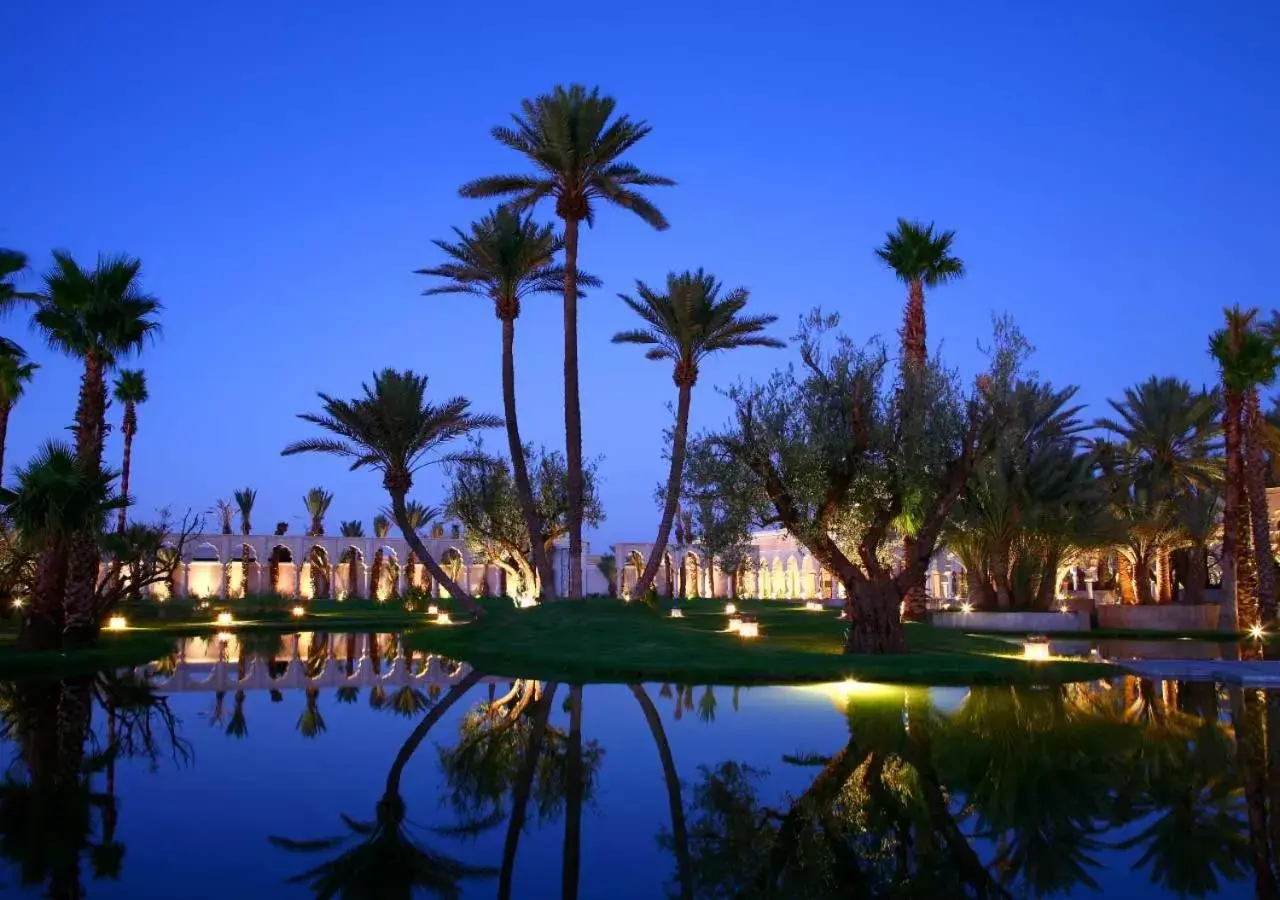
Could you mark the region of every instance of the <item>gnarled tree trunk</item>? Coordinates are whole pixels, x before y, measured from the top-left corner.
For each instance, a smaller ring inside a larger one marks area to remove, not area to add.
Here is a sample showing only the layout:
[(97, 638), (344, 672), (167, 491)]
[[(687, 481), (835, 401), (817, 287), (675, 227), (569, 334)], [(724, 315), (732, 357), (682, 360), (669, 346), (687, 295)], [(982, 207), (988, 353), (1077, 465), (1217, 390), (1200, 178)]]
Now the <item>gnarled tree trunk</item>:
[(849, 607), (851, 617), (845, 648), (845, 653), (859, 653), (880, 654), (905, 652), (906, 648), (902, 633), (900, 611), (902, 598), (892, 580), (882, 577), (855, 583), (845, 582), (846, 593), (853, 599)]

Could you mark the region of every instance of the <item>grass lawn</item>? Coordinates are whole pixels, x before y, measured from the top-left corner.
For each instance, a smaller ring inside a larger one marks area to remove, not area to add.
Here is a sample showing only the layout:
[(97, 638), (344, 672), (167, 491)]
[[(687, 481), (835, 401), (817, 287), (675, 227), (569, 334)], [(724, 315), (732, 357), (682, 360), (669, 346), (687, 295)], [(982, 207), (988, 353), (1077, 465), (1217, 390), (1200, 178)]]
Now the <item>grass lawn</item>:
[(727, 633), (722, 601), (694, 601), (684, 605), (684, 619), (673, 619), (640, 605), (607, 600), (591, 600), (580, 603), (565, 601), (521, 611), (502, 601), (485, 602), (489, 614), (479, 623), (447, 626), (428, 624), (407, 636), (407, 646), (454, 657), (493, 674), (577, 682), (686, 681), (733, 684), (859, 680), (905, 684), (1046, 683), (1094, 679), (1119, 672), (1115, 666), (1080, 660), (1023, 661), (1018, 643), (923, 625), (907, 625), (908, 654), (891, 656), (847, 656), (842, 653), (844, 626), (834, 611), (808, 612), (793, 604), (747, 601), (741, 610), (758, 615), (761, 637), (749, 640)]
[(50, 651), (22, 651), (16, 648), (16, 632), (0, 632), (0, 678), (54, 677), (109, 668), (121, 668), (143, 665), (169, 653), (173, 645), (172, 638), (146, 631), (132, 631), (120, 633), (104, 633), (97, 647), (72, 652)]

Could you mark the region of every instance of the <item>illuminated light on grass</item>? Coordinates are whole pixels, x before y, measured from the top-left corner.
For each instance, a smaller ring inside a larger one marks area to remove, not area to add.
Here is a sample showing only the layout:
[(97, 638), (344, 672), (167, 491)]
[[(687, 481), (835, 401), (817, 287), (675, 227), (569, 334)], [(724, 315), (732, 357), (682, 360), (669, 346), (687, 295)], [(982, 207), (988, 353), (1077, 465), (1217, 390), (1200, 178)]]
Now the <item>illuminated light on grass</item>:
[(441, 611), (437, 613), (435, 620), (437, 624), (446, 625), (452, 624), (451, 618), (448, 612)]
[(672, 608), (669, 614), (671, 618), (683, 618), (683, 613), (682, 609), (678, 608)]
[(823, 606), (821, 602), (813, 600), (805, 601), (804, 608), (807, 611), (819, 612), (823, 610)]
[(728, 620), (728, 631), (732, 633), (738, 632), (741, 628), (743, 624), (743, 620), (741, 616), (735, 613), (731, 615)]
[(754, 621), (742, 621), (737, 630), (738, 634), (741, 638), (748, 639), (758, 638), (760, 634), (758, 623)]
[(427, 610), (427, 614), (431, 616), (437, 616), (440, 612), (437, 604), (432, 603), (428, 605)]
[(304, 607), (300, 605), (296, 605), (292, 607), (291, 614), (296, 618), (301, 618), (305, 615), (306, 611)]
[(123, 616), (116, 615), (109, 618), (107, 625), (107, 629), (111, 631), (124, 631), (128, 626), (127, 619)]
[(220, 626), (230, 626), (234, 624), (234, 618), (231, 612), (220, 612), (216, 618), (216, 623)]
[(732, 616), (737, 613), (737, 608), (735, 604), (731, 602), (725, 604), (724, 611), (726, 615)]
[(1048, 661), (1050, 658), (1050, 646), (1047, 638), (1030, 638), (1023, 644), (1023, 659), (1030, 661)]

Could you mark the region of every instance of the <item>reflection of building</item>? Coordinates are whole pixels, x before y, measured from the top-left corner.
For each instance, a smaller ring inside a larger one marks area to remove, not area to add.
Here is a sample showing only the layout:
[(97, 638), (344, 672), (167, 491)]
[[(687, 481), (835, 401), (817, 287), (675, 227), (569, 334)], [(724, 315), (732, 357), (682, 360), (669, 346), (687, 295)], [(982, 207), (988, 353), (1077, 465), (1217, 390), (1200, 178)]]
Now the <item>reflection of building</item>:
[[(402, 537), (379, 538), (331, 536), (205, 534), (188, 536), (181, 559), (174, 561), (173, 592), (177, 597), (226, 598), (270, 594), (311, 599), (317, 595), (334, 598), (359, 597), (385, 599), (415, 587), (437, 597), (445, 594)], [(441, 528), (421, 540), (441, 568), (471, 596), (506, 593), (505, 573), (498, 567), (477, 562), (468, 550), (459, 527)], [(605, 592), (607, 588), (595, 564), (599, 558), (584, 552), (584, 584), (588, 592)], [(561, 586), (567, 585), (567, 546), (556, 548), (554, 563)], [(162, 582), (151, 587), (152, 596), (169, 597), (169, 587)], [(179, 539), (175, 534), (168, 542), (173, 547)], [(371, 583), (377, 568), (377, 585)], [(242, 565), (247, 551), (248, 567)]]
[[(835, 599), (844, 597), (843, 586), (813, 558), (812, 554), (783, 529), (753, 532), (750, 560), (738, 579), (737, 596), (785, 599)], [(654, 583), (660, 596), (723, 597), (730, 595), (732, 578), (717, 563), (709, 567), (704, 555), (696, 549), (670, 547)], [(960, 596), (964, 588), (964, 569), (957, 558), (948, 551), (939, 551), (934, 557), (926, 576), (926, 589), (930, 596), (946, 600)], [(635, 587), (652, 547), (653, 543), (619, 543), (614, 545), (619, 594), (625, 596)]]

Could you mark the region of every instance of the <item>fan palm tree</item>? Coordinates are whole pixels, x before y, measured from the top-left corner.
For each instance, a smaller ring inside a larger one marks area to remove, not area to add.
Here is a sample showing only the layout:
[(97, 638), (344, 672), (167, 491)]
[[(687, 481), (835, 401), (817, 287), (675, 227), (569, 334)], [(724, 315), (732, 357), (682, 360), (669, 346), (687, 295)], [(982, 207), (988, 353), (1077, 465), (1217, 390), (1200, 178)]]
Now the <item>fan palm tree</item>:
[(17, 301), (38, 299), (36, 295), (19, 292), (11, 278), (26, 269), (28, 260), (25, 254), (12, 249), (0, 248), (0, 314), (11, 308)]
[[(137, 407), (149, 399), (145, 376), (143, 370), (122, 369), (117, 373), (112, 397), (125, 408), (122, 422), (123, 450), (120, 493), (127, 498), (129, 490), (131, 469), (132, 444), (137, 431)], [(126, 508), (122, 507), (119, 513), (116, 531), (123, 532), (126, 525)]]
[(648, 327), (615, 333), (612, 342), (647, 346), (646, 359), (669, 360), (674, 364), (673, 379), (678, 391), (675, 428), (663, 512), (655, 542), (645, 568), (633, 592), (634, 599), (642, 598), (656, 575), (663, 558), (680, 497), (692, 393), (702, 361), (712, 353), (753, 346), (780, 348), (784, 343), (763, 333), (765, 328), (776, 321), (776, 316), (742, 316), (749, 297), (747, 290), (739, 287), (721, 295), (721, 283), (700, 268), (697, 272), (669, 273), (665, 293), (653, 290), (641, 280), (636, 282), (637, 299), (627, 295), (619, 296), (645, 323)]
[[(23, 349), (13, 342), (0, 339), (0, 480), (2, 480), (8, 421), (14, 405), (20, 400), (39, 365), (29, 361)], [(6, 251), (0, 250), (0, 262), (3, 262), (3, 255)]]
[[(1238, 310), (1228, 311), (1228, 326), (1213, 334), (1209, 349), (1221, 367), (1225, 395), (1240, 398), (1239, 445), (1242, 465), (1237, 470), (1242, 476), (1250, 527), (1257, 584), (1259, 616), (1263, 625), (1273, 625), (1276, 615), (1276, 584), (1275, 561), (1272, 555), (1266, 496), (1265, 456), (1261, 440), (1262, 419), (1259, 401), (1259, 389), (1274, 382), (1279, 362), (1275, 341), (1252, 324), (1257, 310), (1243, 313)], [(1236, 425), (1231, 421), (1229, 409), (1224, 426), (1228, 436), (1228, 451), (1232, 450), (1231, 432)], [(1229, 454), (1227, 493), (1231, 501), (1233, 468)], [(1224, 532), (1228, 524), (1224, 512)], [(1224, 538), (1224, 558), (1227, 549)]]
[[(69, 610), (64, 605), (73, 564), (83, 561), (83, 535), (99, 531), (108, 514), (121, 506), (125, 501), (111, 492), (115, 473), (84, 465), (66, 443), (46, 442), (29, 464), (18, 471), (15, 490), (0, 489), (0, 504), (4, 505), (5, 516), (38, 551), (31, 601), (24, 609), (18, 645), (32, 649), (57, 649), (62, 642)], [(94, 543), (94, 563), (98, 560)], [(91, 612), (91, 602), (83, 607)], [(97, 623), (89, 623), (91, 631)]]
[(370, 467), (382, 472), (396, 522), (411, 547), (427, 567), (435, 581), (447, 589), (452, 597), (457, 597), (474, 616), (484, 613), (444, 572), (409, 524), (405, 498), (412, 485), (414, 473), (430, 462), (428, 455), (455, 439), (484, 428), (499, 427), (503, 421), (498, 417), (469, 413), (470, 401), (458, 396), (437, 405), (426, 401), (427, 377), (388, 369), (374, 375), (373, 385), (362, 384), (363, 396), (345, 401), (320, 393), (323, 413), (298, 416), (335, 436), (294, 441), (282, 451), (283, 456), (314, 451), (352, 460), (352, 469)]
[(461, 897), (460, 884), (464, 879), (493, 876), (493, 869), (470, 866), (420, 845), (409, 830), (400, 784), (404, 769), (424, 739), (443, 716), (483, 676), (476, 670), (464, 677), (423, 718), (400, 749), (388, 773), (385, 789), (375, 808), (375, 820), (363, 823), (343, 814), (341, 818), (351, 835), (301, 841), (274, 836), (267, 838), (272, 845), (291, 852), (321, 852), (341, 847), (354, 836), (357, 842), (337, 856), (287, 880), (291, 883), (307, 884), (319, 898), (350, 897), (382, 897), (409, 898), (421, 891), (451, 900)]
[[(885, 243), (874, 251), (877, 257), (889, 267), (900, 281), (908, 286), (908, 294), (901, 337), (903, 364), (909, 370), (918, 372), (923, 369), (927, 356), (925, 301), (924, 289), (936, 287), (961, 278), (965, 273), (964, 262), (951, 253), (955, 231), (934, 231), (934, 225), (899, 218), (896, 230), (887, 233)], [(918, 620), (924, 613), (924, 584), (920, 583), (909, 588), (906, 599), (906, 618)], [(915, 554), (915, 537), (907, 528), (903, 537), (903, 559), (911, 559)]]
[[(375, 551), (370, 580), (371, 584), (370, 589), (371, 598), (375, 600), (379, 599), (378, 594), (380, 586), (384, 563), (384, 550), (380, 544)], [(372, 524), (374, 536), (380, 540), (386, 539), (390, 531), (390, 518), (386, 515), (380, 513), (374, 516)]]
[[(471, 225), (469, 233), (454, 228), (457, 242), (433, 241), (449, 258), (444, 264), (415, 273), (445, 279), (445, 283), (427, 290), (424, 294), (471, 294), (493, 300), (495, 313), (502, 326), (502, 383), (507, 435), (517, 496), (533, 550), (534, 564), (546, 592), (554, 590), (553, 570), (540, 538), (544, 528), (536, 508), (518, 424), (515, 395), (514, 330), (523, 299), (536, 294), (563, 294), (566, 270), (554, 260), (564, 244), (551, 225), (540, 225), (505, 204)], [(578, 284), (599, 285), (599, 280), (579, 272)]]
[(52, 349), (83, 360), (84, 369), (75, 420), (77, 453), (87, 462), (100, 467), (105, 429), (106, 390), (105, 372), (120, 359), (140, 350), (145, 341), (158, 335), (160, 326), (153, 317), (162, 308), (157, 300), (143, 291), (140, 284), (141, 262), (135, 258), (99, 256), (96, 268), (85, 271), (67, 252), (55, 250), (53, 268), (44, 276), (44, 290), (33, 318)]
[(644, 172), (632, 163), (622, 161), (622, 156), (650, 132), (648, 124), (623, 115), (613, 118), (616, 102), (595, 88), (556, 86), (552, 92), (522, 102), (521, 113), (512, 115), (514, 127), (496, 126), (491, 133), (499, 142), (525, 156), (534, 165), (534, 173), (484, 177), (461, 186), (460, 194), (471, 198), (510, 197), (518, 210), (527, 210), (545, 198), (554, 199), (556, 215), (562, 219), (565, 257), (563, 282), (565, 407), (567, 457), (569, 556), (569, 598), (582, 598), (583, 464), (578, 369), (577, 324), (579, 229), (581, 221), (593, 226), (596, 203), (610, 203), (633, 212), (655, 229), (665, 230), (669, 224), (663, 215), (636, 187), (674, 185), (671, 179)]
[[(249, 487), (233, 491), (234, 502), (239, 509), (241, 534), (247, 538), (252, 532), (252, 524), (251, 517), (256, 500), (257, 490)], [(241, 547), (242, 595), (247, 597), (249, 593), (249, 575), (252, 558), (252, 551), (248, 543), (244, 542)]]

